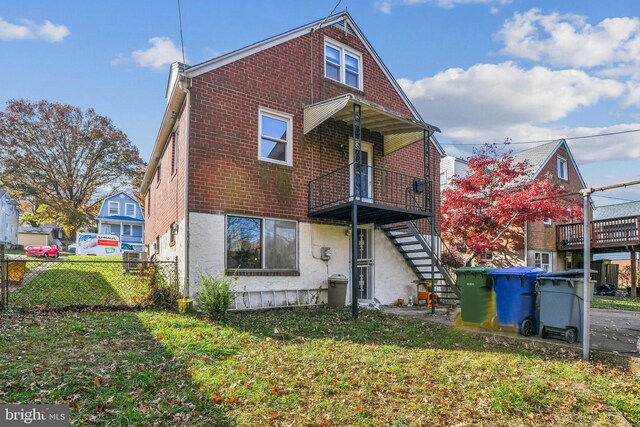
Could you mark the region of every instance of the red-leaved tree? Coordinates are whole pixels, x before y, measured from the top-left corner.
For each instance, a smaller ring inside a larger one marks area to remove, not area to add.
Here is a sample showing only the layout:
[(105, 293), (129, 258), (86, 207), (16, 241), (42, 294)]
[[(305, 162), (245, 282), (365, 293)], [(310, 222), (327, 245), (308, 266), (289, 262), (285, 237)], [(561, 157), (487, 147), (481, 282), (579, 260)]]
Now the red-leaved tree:
[(454, 176), (451, 182), (451, 188), (442, 191), (442, 230), (443, 238), (461, 257), (465, 265), (470, 265), (477, 256), (487, 252), (508, 252), (514, 245), (523, 240), (525, 223), (543, 220), (547, 218), (560, 222), (572, 219), (579, 220), (583, 217), (581, 208), (575, 199), (554, 198), (543, 200), (532, 200), (566, 192), (566, 190), (553, 184), (549, 177), (539, 177), (534, 180), (532, 166), (526, 162), (516, 162), (511, 154), (495, 144), (486, 144), (474, 151), (474, 155), (469, 159), (467, 176)]

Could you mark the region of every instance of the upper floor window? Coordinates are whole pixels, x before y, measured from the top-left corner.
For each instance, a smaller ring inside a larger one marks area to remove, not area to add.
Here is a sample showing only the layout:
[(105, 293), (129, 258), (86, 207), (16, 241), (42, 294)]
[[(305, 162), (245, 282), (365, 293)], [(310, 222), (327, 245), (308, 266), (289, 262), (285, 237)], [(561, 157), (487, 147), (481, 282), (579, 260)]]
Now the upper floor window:
[(119, 215), (119, 203), (117, 202), (111, 201), (109, 202), (108, 203), (108, 215), (111, 216)]
[(568, 180), (567, 160), (561, 157), (557, 157), (557, 174), (559, 178), (564, 180)]
[(172, 175), (177, 171), (178, 167), (178, 147), (179, 133), (179, 129), (176, 129), (172, 136), (171, 149), (172, 162), (171, 167), (171, 173)]
[(552, 220), (553, 219), (548, 217), (546, 218), (545, 218), (543, 222), (545, 226), (546, 225), (551, 226), (553, 224)]
[(147, 218), (150, 217), (151, 213), (151, 189), (149, 189), (147, 193), (146, 200), (145, 204), (146, 210), (145, 210)]
[(359, 53), (335, 42), (325, 41), (325, 77), (332, 79), (357, 89), (362, 90), (362, 55)]
[(161, 166), (159, 163), (156, 170), (156, 183), (159, 184), (161, 180)]
[(125, 215), (131, 217), (135, 217), (135, 204), (131, 203), (126, 203), (125, 206)]
[(258, 159), (271, 162), (284, 164), (292, 166), (292, 117), (286, 114), (263, 109), (259, 109), (259, 148)]

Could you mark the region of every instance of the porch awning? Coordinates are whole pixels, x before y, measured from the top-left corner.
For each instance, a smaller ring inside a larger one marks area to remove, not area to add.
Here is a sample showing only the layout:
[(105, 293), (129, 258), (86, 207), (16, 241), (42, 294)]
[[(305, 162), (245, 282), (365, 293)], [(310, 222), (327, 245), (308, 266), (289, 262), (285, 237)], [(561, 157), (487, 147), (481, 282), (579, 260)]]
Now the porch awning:
[(441, 131), (436, 127), (428, 124), (396, 113), (374, 103), (361, 99), (351, 94), (347, 94), (307, 106), (304, 110), (304, 134), (308, 133), (325, 121), (330, 118), (342, 121), (350, 125), (353, 123), (353, 104), (359, 104), (361, 108), (362, 127), (383, 135), (384, 141), (384, 155), (388, 154), (414, 143), (423, 140), (423, 131), (427, 130), (429, 135)]

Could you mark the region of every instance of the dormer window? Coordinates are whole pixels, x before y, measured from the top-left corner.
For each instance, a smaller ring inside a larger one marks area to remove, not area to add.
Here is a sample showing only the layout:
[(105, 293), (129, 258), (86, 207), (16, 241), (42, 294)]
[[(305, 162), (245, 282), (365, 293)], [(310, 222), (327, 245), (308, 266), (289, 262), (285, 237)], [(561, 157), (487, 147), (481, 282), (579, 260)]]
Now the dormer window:
[(115, 216), (119, 215), (119, 204), (118, 202), (110, 201), (108, 204), (108, 215), (111, 216)]
[(131, 203), (126, 203), (125, 206), (125, 215), (129, 217), (135, 217), (135, 204)]
[(351, 49), (337, 42), (325, 40), (325, 77), (347, 85), (362, 91), (362, 55), (358, 52)]

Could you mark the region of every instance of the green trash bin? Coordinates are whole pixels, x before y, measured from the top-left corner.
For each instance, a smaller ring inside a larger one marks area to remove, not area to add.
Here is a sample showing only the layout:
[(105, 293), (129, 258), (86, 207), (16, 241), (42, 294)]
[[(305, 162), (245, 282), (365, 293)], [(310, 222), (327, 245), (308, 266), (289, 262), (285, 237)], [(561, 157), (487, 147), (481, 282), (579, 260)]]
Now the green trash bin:
[(460, 324), (489, 328), (491, 324), (491, 320), (495, 315), (495, 299), (493, 291), (491, 278), (487, 276), (492, 269), (481, 267), (464, 267), (456, 270), (456, 282), (461, 291), (460, 302), (461, 313), (456, 317), (455, 322), (458, 326)]

